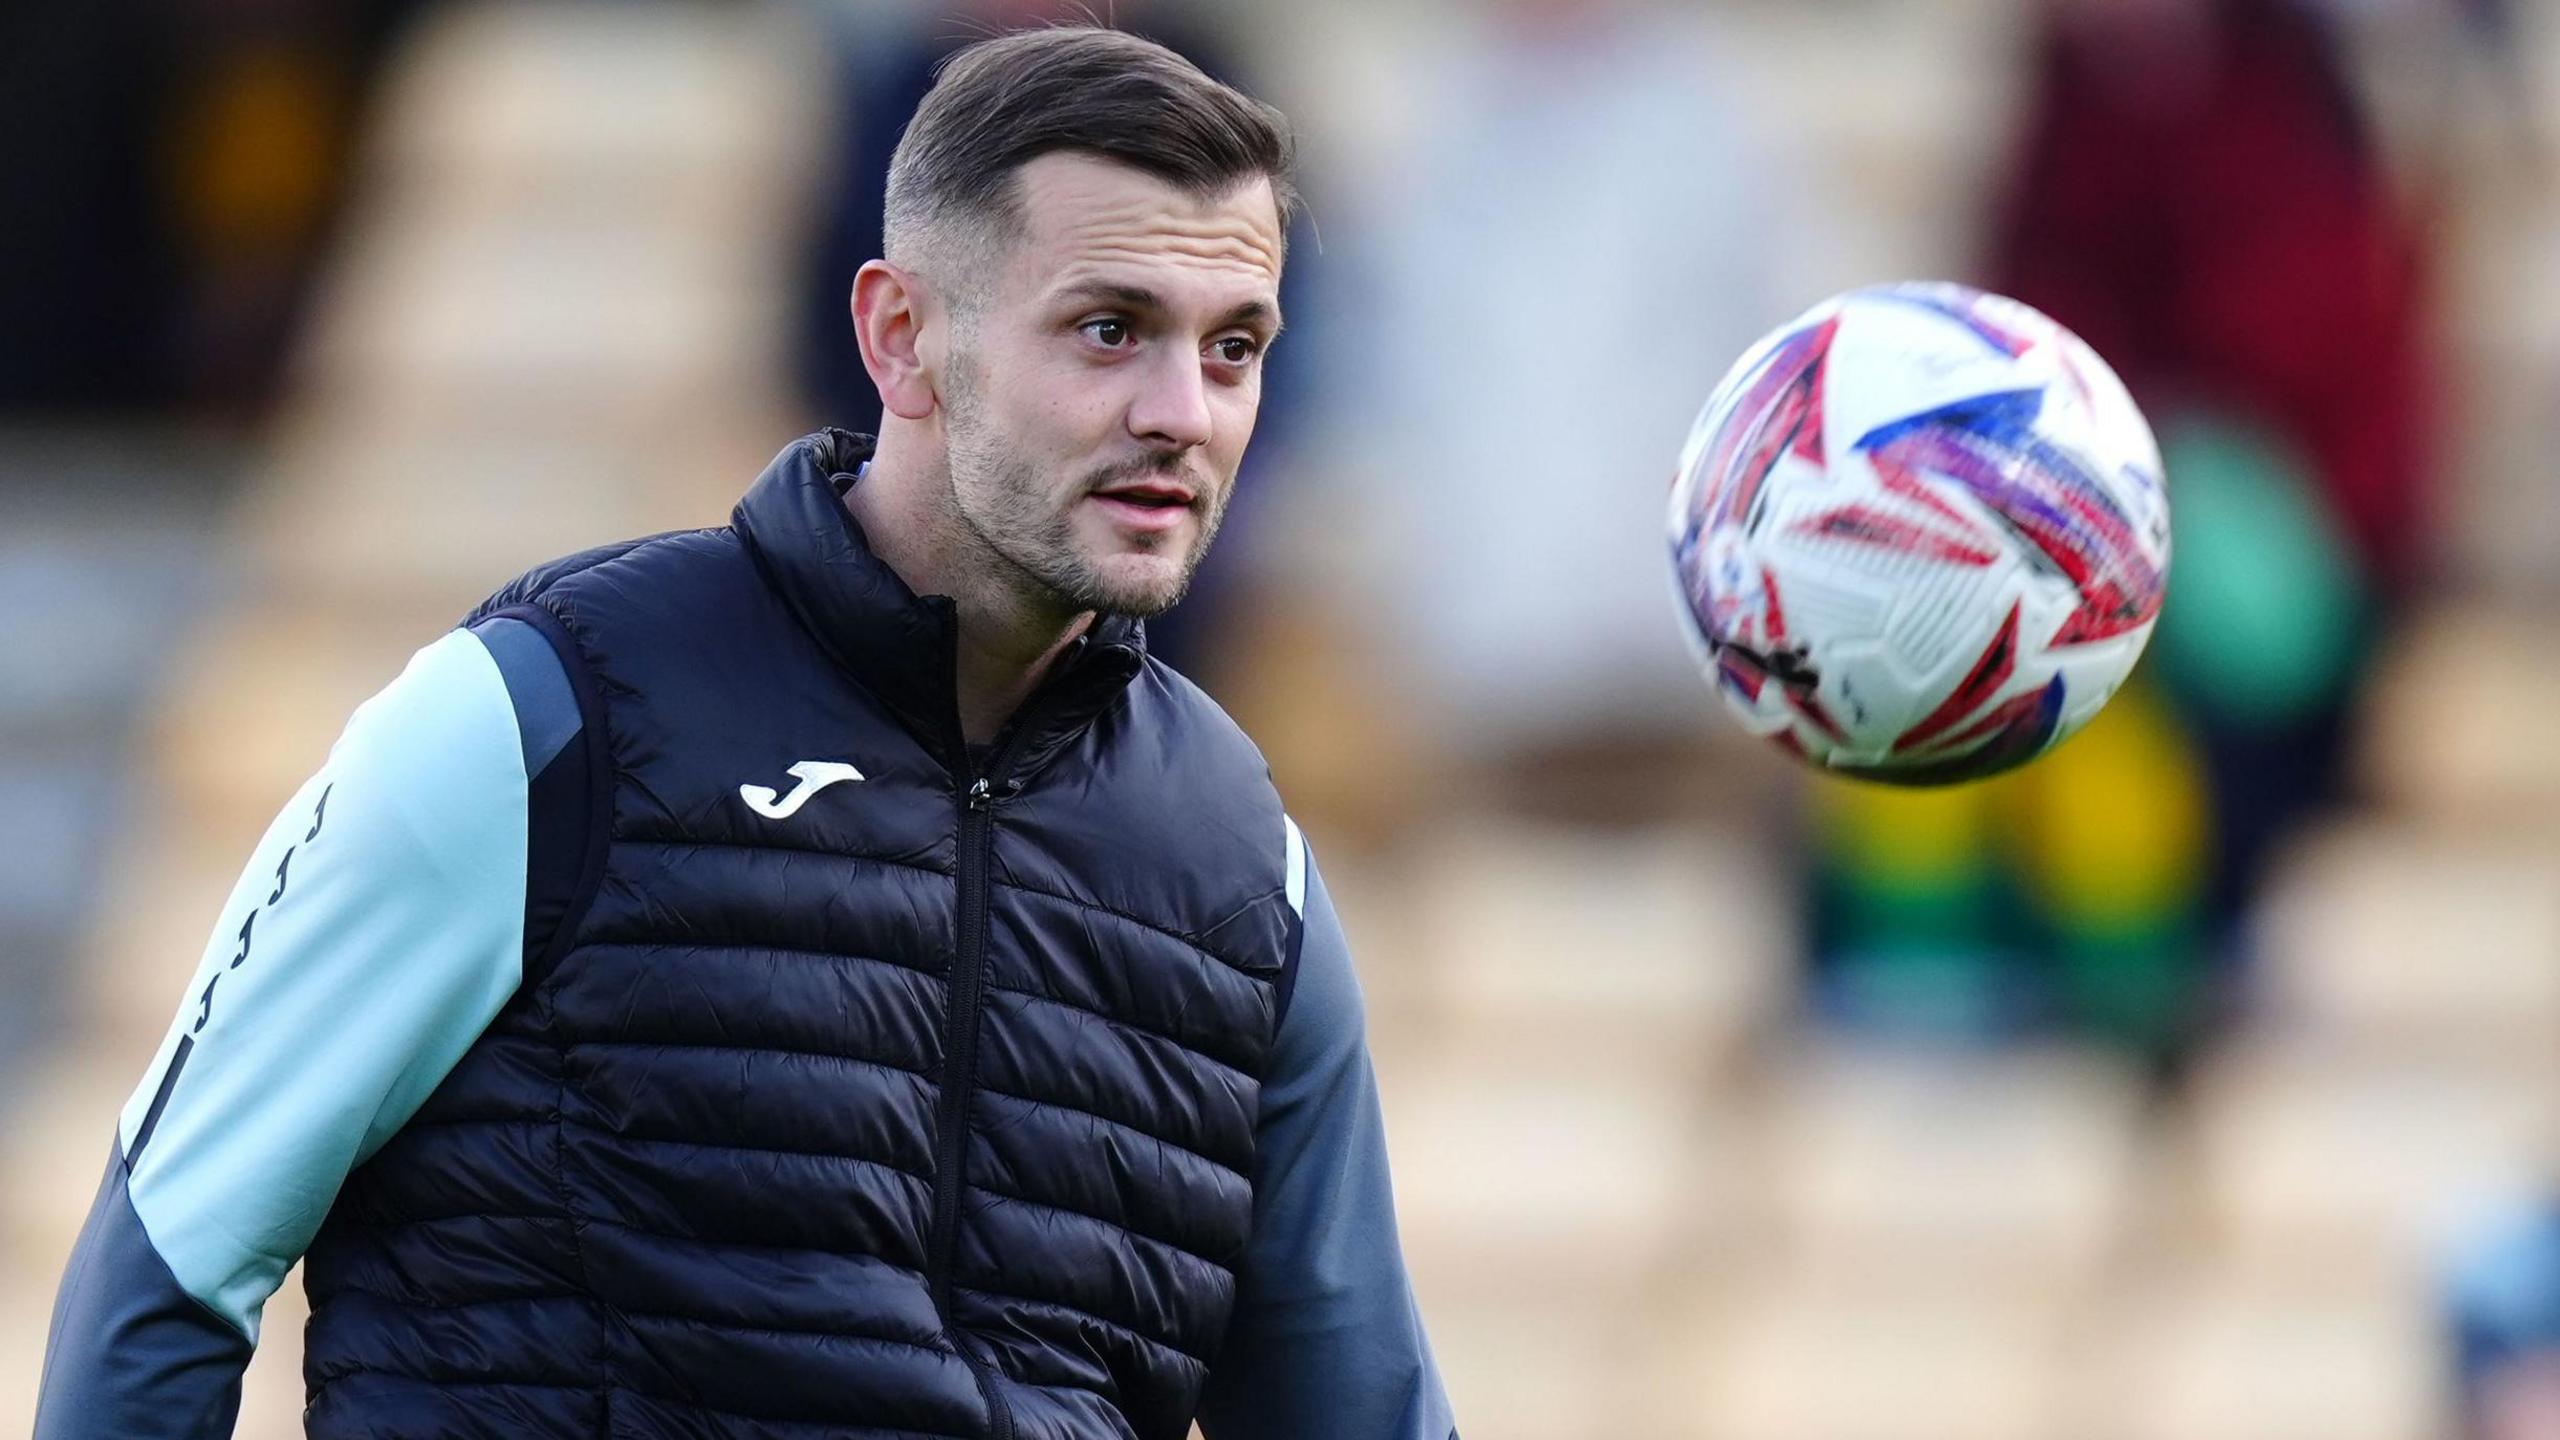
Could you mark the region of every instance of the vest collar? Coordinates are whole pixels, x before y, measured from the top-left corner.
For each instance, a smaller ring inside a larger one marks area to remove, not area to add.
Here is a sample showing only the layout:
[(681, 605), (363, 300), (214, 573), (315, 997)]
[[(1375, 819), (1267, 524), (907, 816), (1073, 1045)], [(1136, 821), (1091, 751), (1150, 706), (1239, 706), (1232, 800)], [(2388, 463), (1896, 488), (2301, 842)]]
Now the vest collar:
[[(786, 446), (755, 481), (733, 512), (733, 525), (786, 603), (827, 654), (888, 707), (957, 776), (973, 773), (957, 714), (957, 606), (949, 596), (918, 596), (873, 550), (841, 498), (873, 451), (872, 438), (828, 428)], [(1023, 705), (997, 750), (1011, 757), (1005, 771), (1017, 780), (1033, 773), (1115, 700), (1144, 664), (1144, 627), (1127, 616), (1104, 616)]]

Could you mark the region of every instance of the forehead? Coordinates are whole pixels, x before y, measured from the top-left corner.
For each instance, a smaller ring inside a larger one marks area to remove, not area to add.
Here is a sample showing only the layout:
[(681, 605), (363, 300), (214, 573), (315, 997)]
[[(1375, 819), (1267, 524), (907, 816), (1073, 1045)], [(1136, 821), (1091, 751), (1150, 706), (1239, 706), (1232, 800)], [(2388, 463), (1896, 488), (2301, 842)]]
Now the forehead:
[(1261, 178), (1206, 200), (1133, 168), (1087, 155), (1055, 152), (1026, 163), (1017, 175), (1017, 193), (1024, 229), (1011, 260), (1014, 293), (1049, 294), (1089, 282), (1125, 282), (1153, 288), (1172, 287), (1205, 303), (1232, 304), (1255, 298), (1275, 305), (1284, 247), (1270, 183)]

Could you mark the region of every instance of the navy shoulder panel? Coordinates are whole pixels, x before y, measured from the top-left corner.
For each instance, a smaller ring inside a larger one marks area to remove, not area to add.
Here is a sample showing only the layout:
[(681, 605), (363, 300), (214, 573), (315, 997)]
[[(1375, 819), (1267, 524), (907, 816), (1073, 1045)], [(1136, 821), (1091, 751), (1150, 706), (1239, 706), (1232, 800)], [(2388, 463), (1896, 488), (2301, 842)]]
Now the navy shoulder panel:
[(589, 893), (590, 858), (600, 854), (600, 774), (595, 768), (587, 713), (595, 707), (594, 688), (559, 622), (538, 606), (527, 604), (504, 610), (469, 627), (497, 663), (516, 713), (527, 779), (524, 974), (537, 977)]
[(515, 710), (528, 780), (537, 777), (584, 727), (579, 704), (565, 664), (548, 637), (526, 620), (501, 613), (470, 626), (472, 632), (487, 648), (500, 671)]
[(565, 556), (525, 572), (476, 606), (465, 623), (491, 652), (515, 705), (528, 779), (525, 977), (532, 984), (556, 959), (599, 885), (611, 818), (603, 700), (589, 659), (562, 612), (576, 609), (580, 577), (611, 576), (618, 561), (669, 549), (687, 540), (724, 535), (724, 530), (679, 530), (619, 541)]

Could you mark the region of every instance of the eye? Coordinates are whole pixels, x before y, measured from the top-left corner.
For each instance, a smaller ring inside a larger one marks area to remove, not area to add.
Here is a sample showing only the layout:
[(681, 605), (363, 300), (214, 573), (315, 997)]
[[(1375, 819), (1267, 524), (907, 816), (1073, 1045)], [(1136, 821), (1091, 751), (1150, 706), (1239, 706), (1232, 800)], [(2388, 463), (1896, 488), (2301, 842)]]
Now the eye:
[(1132, 337), (1132, 328), (1126, 320), (1116, 317), (1100, 317), (1082, 323), (1078, 328), (1080, 332), (1106, 348), (1122, 348)]
[(1260, 343), (1248, 336), (1229, 336), (1213, 342), (1212, 348), (1222, 361), (1235, 365), (1247, 364), (1261, 352)]

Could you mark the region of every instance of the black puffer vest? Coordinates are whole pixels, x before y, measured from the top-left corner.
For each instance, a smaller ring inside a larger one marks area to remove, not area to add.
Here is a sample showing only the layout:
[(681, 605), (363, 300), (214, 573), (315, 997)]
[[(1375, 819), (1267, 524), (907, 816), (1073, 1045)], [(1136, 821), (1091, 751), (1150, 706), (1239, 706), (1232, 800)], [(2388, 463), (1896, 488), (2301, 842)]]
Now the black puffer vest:
[[(614, 546), (534, 571), (481, 609), (527, 617), (570, 657), (598, 762), (588, 900), (416, 1119), (351, 1178), (307, 1260), (309, 1433), (329, 1437), (1021, 1437), (1025, 1440), (1181, 1440), (1225, 1327), (1249, 1226), (1257, 1100), (1297, 923), (1284, 892), (1284, 818), (1261, 757), (1211, 701), (1145, 653), (1135, 624), (1107, 622), (1038, 691), (990, 751), (973, 760), (956, 722), (952, 604), (913, 596), (869, 551), (840, 501), (864, 442), (832, 431), (794, 443), (755, 484), (728, 527)], [(858, 770), (800, 794), (802, 760)]]

